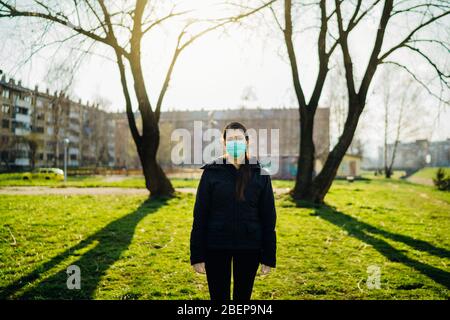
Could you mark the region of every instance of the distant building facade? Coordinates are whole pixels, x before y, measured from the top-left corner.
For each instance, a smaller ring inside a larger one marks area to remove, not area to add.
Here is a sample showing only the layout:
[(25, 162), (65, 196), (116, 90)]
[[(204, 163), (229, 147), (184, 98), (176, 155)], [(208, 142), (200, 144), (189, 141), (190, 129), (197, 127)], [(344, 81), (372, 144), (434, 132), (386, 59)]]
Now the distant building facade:
[(31, 97), (26, 89), (22, 87), (21, 82), (16, 83), (13, 79), (6, 80), (4, 76), (0, 79), (0, 105), (1, 109), (0, 120), (1, 124), (0, 135), (0, 162), (16, 167), (29, 166), (30, 162), (28, 145), (25, 139), (31, 132)]
[[(37, 86), (33, 89), (23, 88), (20, 81), (16, 83), (12, 78), (8, 80), (3, 76), (0, 81), (0, 104), (1, 108), (0, 119), (1, 124), (0, 135), (0, 171), (28, 170), (34, 167), (62, 167), (64, 162), (64, 139), (68, 138), (70, 142), (68, 146), (68, 168), (91, 167), (96, 166), (135, 169), (142, 169), (134, 141), (131, 136), (126, 112), (107, 112), (100, 109), (98, 105), (83, 104), (80, 100), (74, 101), (62, 93), (41, 92)], [(160, 143), (157, 156), (159, 162), (164, 169), (198, 168), (200, 164), (194, 164), (192, 158), (190, 163), (175, 165), (171, 159), (172, 149), (179, 141), (172, 141), (172, 132), (176, 129), (186, 129), (194, 138), (194, 121), (200, 121), (203, 133), (207, 128), (216, 128), (221, 131), (228, 122), (235, 121), (241, 122), (248, 128), (260, 133), (259, 129), (267, 129), (267, 153), (271, 154), (274, 150), (270, 143), (271, 137), (271, 129), (279, 129), (279, 165), (277, 177), (292, 178), (296, 176), (299, 150), (299, 113), (297, 108), (267, 109), (241, 109), (216, 110), (172, 111), (160, 112)], [(315, 172), (319, 173), (328, 155), (330, 145), (329, 136), (329, 108), (317, 108), (314, 135), (316, 154)], [(142, 123), (139, 112), (135, 112), (137, 127), (141, 133)], [(191, 143), (191, 154), (194, 154), (194, 143)], [(203, 147), (210, 142), (203, 140)]]
[[(300, 128), (299, 123), (299, 113), (298, 108), (286, 108), (282, 109), (245, 109), (185, 111), (174, 111), (162, 112), (160, 120), (161, 142), (162, 149), (158, 154), (158, 158), (161, 164), (166, 167), (174, 166), (171, 162), (171, 150), (179, 141), (171, 141), (171, 134), (174, 129), (181, 128), (187, 129), (193, 137), (194, 133), (194, 121), (201, 121), (203, 131), (209, 128), (215, 128), (222, 130), (226, 124), (232, 121), (238, 121), (242, 123), (249, 129), (255, 129), (257, 133), (259, 129), (267, 129), (267, 153), (272, 153), (271, 138), (270, 129), (279, 129), (279, 167), (274, 177), (283, 178), (292, 178), (296, 176), (297, 172), (297, 165), (299, 150), (299, 132)], [(328, 155), (330, 145), (329, 136), (329, 108), (317, 108), (313, 138), (315, 143), (316, 153), (316, 158), (315, 169), (316, 173), (320, 171)], [(198, 167), (198, 164), (187, 164), (186, 167)], [(194, 145), (191, 145), (191, 155), (194, 155)], [(204, 145), (210, 143), (205, 140)]]
[[(403, 143), (398, 143), (395, 156), (393, 167), (394, 170), (400, 170), (413, 171), (427, 166), (434, 167), (450, 167), (450, 139), (439, 141), (417, 140), (413, 142)], [(394, 149), (394, 144), (388, 144), (387, 153), (390, 160)], [(379, 154), (379, 163), (381, 167), (383, 164), (384, 154), (382, 149), (380, 147)]]
[(344, 155), (343, 159), (338, 168), (337, 172), (336, 177), (342, 178), (351, 177), (359, 177), (361, 174), (361, 168), (362, 156), (357, 154), (347, 154), (345, 155)]
[(12, 78), (7, 81), (3, 75), (0, 81), (0, 104), (1, 108), (0, 119), (1, 124), (0, 133), (0, 167), (2, 171), (28, 169), (35, 167), (62, 167), (64, 159), (64, 139), (69, 138), (68, 153), (68, 167), (93, 166), (99, 165), (108, 166), (114, 166), (115, 153), (114, 120), (109, 112), (99, 109), (98, 105), (83, 104), (79, 101), (75, 102), (62, 93), (49, 94), (48, 90), (41, 92), (37, 86), (32, 90), (23, 87), (20, 81), (16, 83)]

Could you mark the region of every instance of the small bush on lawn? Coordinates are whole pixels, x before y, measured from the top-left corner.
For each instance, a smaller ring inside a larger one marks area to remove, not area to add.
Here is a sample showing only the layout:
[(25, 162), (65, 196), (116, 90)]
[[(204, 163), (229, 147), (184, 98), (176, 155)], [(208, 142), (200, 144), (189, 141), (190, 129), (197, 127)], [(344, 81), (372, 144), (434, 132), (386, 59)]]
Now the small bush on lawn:
[(447, 175), (444, 169), (443, 168), (439, 168), (436, 172), (436, 174), (434, 178), (433, 179), (434, 185), (440, 190), (446, 191), (450, 191), (450, 175)]

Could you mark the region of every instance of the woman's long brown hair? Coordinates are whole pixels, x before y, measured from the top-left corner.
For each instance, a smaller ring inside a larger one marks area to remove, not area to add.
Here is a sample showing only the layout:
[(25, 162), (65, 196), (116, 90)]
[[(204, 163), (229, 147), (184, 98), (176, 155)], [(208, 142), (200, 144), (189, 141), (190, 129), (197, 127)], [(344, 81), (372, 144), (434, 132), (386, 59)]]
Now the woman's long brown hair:
[[(248, 154), (248, 150), (246, 150), (244, 163), (239, 166), (236, 187), (236, 199), (243, 201), (245, 200), (244, 193), (247, 184), (251, 177), (251, 172), (249, 164)], [(226, 144), (226, 131), (229, 129), (239, 129), (243, 131), (246, 139), (246, 143), (248, 144), (249, 138), (246, 127), (242, 124), (238, 122), (230, 122), (224, 127), (223, 132), (223, 139)]]

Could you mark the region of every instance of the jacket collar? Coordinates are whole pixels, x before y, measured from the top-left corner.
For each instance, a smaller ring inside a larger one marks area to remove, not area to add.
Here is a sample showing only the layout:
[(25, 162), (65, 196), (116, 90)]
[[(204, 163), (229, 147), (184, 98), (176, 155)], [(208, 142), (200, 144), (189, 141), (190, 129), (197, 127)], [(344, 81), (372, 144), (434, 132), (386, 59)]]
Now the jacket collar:
[[(200, 169), (211, 168), (224, 168), (224, 165), (233, 165), (230, 163), (226, 163), (226, 157), (222, 155), (204, 164), (200, 167)], [(254, 157), (250, 157), (250, 162), (248, 165), (253, 169), (261, 169), (261, 165), (258, 159)]]

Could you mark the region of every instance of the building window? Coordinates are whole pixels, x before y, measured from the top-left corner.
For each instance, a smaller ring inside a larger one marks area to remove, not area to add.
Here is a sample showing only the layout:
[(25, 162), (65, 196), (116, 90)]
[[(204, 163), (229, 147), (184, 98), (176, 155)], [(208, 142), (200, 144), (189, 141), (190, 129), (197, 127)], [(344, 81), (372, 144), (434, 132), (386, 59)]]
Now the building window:
[(27, 115), (28, 113), (28, 109), (26, 108), (16, 106), (15, 108), (15, 112), (19, 114)]
[(9, 99), (9, 90), (5, 89), (4, 89), (2, 93), (2, 97), (8, 99)]
[(77, 155), (73, 154), (70, 155), (70, 160), (77, 160)]
[(15, 156), (18, 158), (28, 158), (29, 156), (29, 152), (25, 150), (15, 150), (14, 153), (15, 151)]
[(9, 128), (9, 123), (10, 123), (9, 119), (2, 119), (2, 128)]
[(13, 124), (13, 128), (17, 128), (24, 129), (28, 130), (31, 129), (30, 125), (27, 123), (19, 121), (14, 121)]
[(10, 107), (7, 105), (2, 105), (2, 113), (5, 114), (9, 114), (10, 112)]

